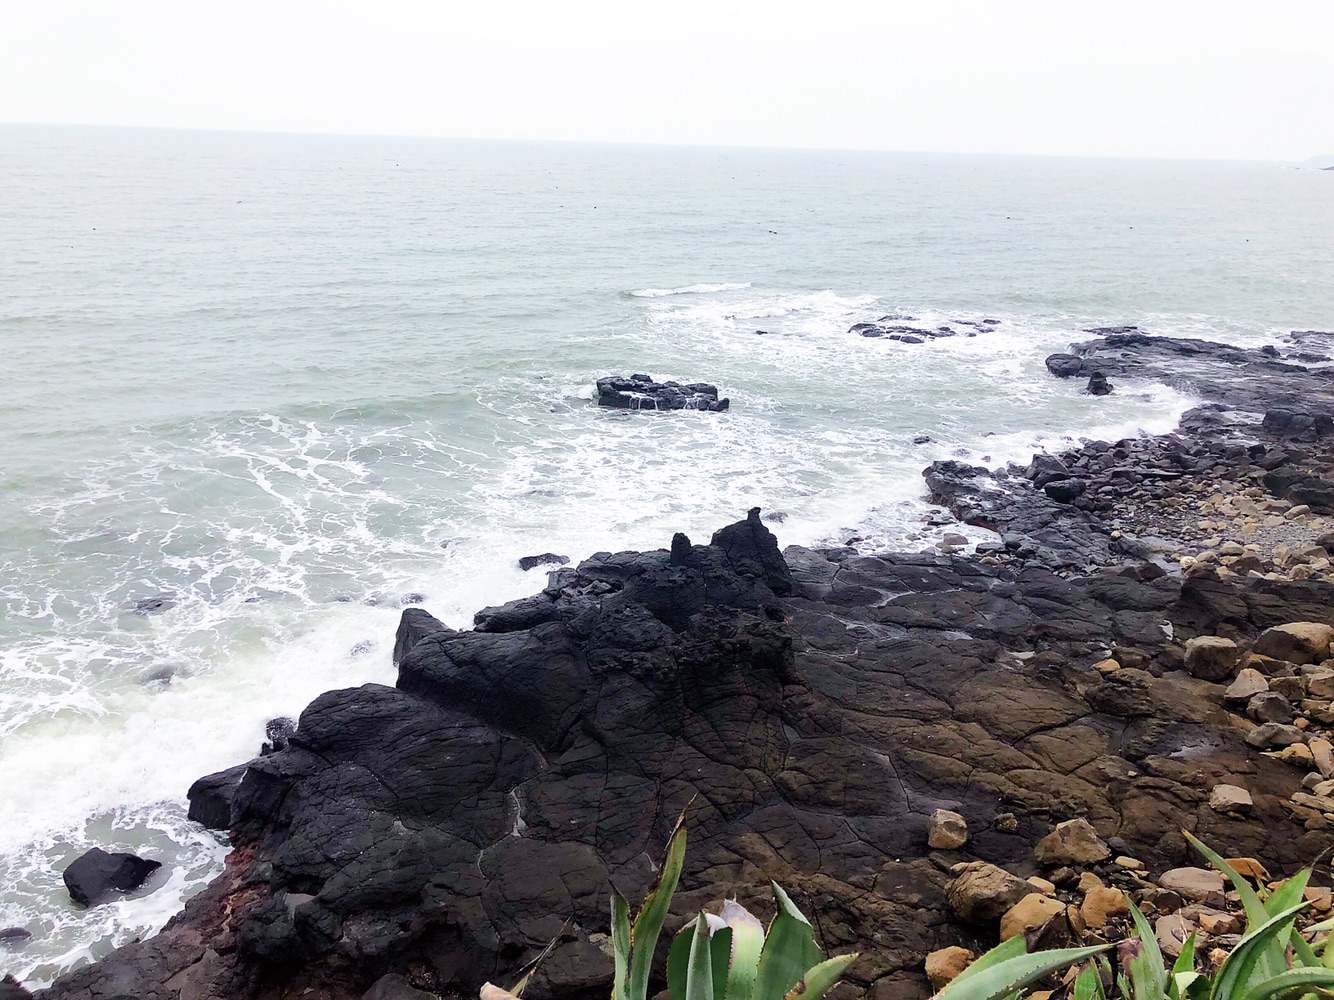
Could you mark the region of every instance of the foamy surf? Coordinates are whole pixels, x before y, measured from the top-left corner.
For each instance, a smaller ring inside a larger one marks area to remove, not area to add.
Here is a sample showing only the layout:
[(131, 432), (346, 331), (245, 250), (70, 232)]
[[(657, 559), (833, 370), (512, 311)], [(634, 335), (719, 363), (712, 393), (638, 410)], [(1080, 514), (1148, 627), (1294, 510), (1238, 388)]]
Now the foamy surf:
[(679, 295), (702, 294), (744, 290), (751, 287), (750, 283), (745, 282), (739, 283), (700, 283), (674, 288), (652, 288), (629, 291), (629, 296), (637, 298), (653, 298)]

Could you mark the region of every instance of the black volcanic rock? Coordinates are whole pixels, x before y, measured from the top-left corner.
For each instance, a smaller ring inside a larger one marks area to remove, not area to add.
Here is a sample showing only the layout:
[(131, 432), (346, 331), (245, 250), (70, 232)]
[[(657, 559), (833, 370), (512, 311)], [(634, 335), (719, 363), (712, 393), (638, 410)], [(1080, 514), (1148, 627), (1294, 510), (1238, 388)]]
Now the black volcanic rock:
[(719, 412), (728, 410), (730, 402), (727, 398), (719, 398), (717, 386), (705, 383), (682, 384), (674, 381), (659, 383), (647, 375), (636, 374), (629, 377), (611, 376), (598, 379), (596, 385), (596, 401), (599, 406), (635, 410), (678, 410), (687, 409)]
[(966, 523), (997, 531), (1008, 550), (1049, 567), (1084, 567), (1117, 562), (1111, 538), (1102, 523), (1090, 513), (1071, 506), (1070, 501), (1078, 497), (1080, 486), (1059, 486), (1056, 498), (1034, 486), (1076, 482), (1062, 463), (1052, 456), (1038, 455), (1029, 470), (1034, 482), (1010, 477), (998, 480), (989, 470), (954, 461), (937, 462), (923, 472), (932, 501), (948, 507), (953, 515)]
[(452, 631), (422, 608), (408, 608), (402, 614), (396, 635), (392, 659), (393, 664), (397, 666), (411, 649), (420, 641), (426, 637)]
[(1099, 396), (1104, 396), (1109, 394), (1113, 391), (1113, 386), (1107, 379), (1106, 375), (1101, 372), (1094, 372), (1090, 377), (1085, 391), (1090, 395)]
[(162, 866), (160, 862), (140, 858), (132, 854), (124, 853), (111, 854), (99, 848), (92, 848), (74, 861), (64, 871), (62, 877), (72, 899), (81, 905), (90, 907), (106, 901), (111, 896), (136, 889), (155, 871)]
[(1258, 412), (1278, 407), (1305, 412), (1313, 399), (1328, 400), (1334, 390), (1334, 369), (1313, 369), (1276, 360), (1262, 350), (1242, 348), (1219, 342), (1149, 335), (1130, 327), (1087, 330), (1100, 335), (1097, 339), (1073, 345), (1070, 352), (1048, 356), (1045, 367), (1055, 376), (1088, 378), (1121, 376), (1155, 380), (1213, 401)]
[[(1031, 863), (1033, 845), (1060, 817), (1081, 816), (1152, 866), (1184, 861), (1181, 825), (1278, 869), (1296, 869), (1331, 843), (1329, 831), (1306, 831), (1277, 804), (1299, 785), (1301, 772), (1249, 750), (1233, 727), (1215, 686), (1167, 671), (1181, 659), (1163, 623), (1188, 636), (1205, 627), (1252, 636), (1268, 622), (1329, 614), (1331, 585), (1171, 577), (1124, 566), (1083, 510), (1056, 503), (1029, 480), (944, 462), (928, 476), (942, 492), (1007, 526), (1007, 539), (1035, 556), (1009, 566), (949, 555), (860, 555), (848, 549), (779, 548), (756, 510), (700, 546), (679, 534), (665, 550), (600, 554), (554, 572), (540, 594), (479, 614), (477, 631), (453, 632), (417, 608), (403, 612), (397, 687), (371, 685), (324, 693), (306, 708), (285, 750), (250, 762), (235, 792), (228, 868), (162, 934), (58, 980), (49, 999), (121, 996), (173, 999), (187, 981), (197, 997), (256, 1000), (318, 992), (332, 1000), (356, 1000), (378, 983), (401, 990), (403, 975), (437, 995), (473, 995), (481, 981), (512, 982), (522, 964), (556, 940), (530, 988), (532, 1000), (586, 1000), (610, 988), (611, 963), (600, 950), (610, 883), (638, 897), (677, 815), (687, 804), (691, 844), (669, 928), (723, 896), (760, 907), (770, 877), (819, 920), (826, 949), (864, 949), (844, 988), (851, 997), (924, 996), (923, 955), (955, 940), (942, 872), (928, 857), (927, 820), (937, 807), (961, 812), (973, 833), (964, 855), (1014, 867)], [(1249, 818), (1213, 813), (1198, 790), (1240, 772), (1266, 790)], [(1139, 667), (1106, 679), (1090, 666), (1110, 648), (1134, 649)]]
[(519, 569), (526, 571), (545, 565), (567, 565), (570, 561), (569, 557), (553, 553), (545, 553), (521, 557), (518, 561)]
[(187, 793), (189, 804), (188, 819), (201, 824), (207, 828), (222, 831), (230, 830), (238, 816), (234, 804), (236, 795), (248, 764), (242, 764), (199, 778), (192, 784)]

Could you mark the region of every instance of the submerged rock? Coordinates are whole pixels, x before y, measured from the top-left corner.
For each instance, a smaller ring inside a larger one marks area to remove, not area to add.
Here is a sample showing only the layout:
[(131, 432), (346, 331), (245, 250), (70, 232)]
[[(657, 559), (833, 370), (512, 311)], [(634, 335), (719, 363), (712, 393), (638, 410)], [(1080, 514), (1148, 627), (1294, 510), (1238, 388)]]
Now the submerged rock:
[(525, 572), (541, 566), (548, 565), (560, 566), (569, 564), (570, 560), (567, 556), (547, 552), (542, 554), (521, 557), (518, 561), (519, 568)]
[(280, 717), (269, 720), (266, 724), (265, 729), (266, 741), (260, 746), (260, 756), (269, 755), (286, 749), (289, 745), (291, 738), (296, 732), (297, 724), (295, 720), (285, 717)]
[(112, 854), (93, 847), (74, 861), (63, 872), (63, 880), (72, 899), (81, 905), (90, 907), (106, 901), (113, 895), (131, 891), (141, 886), (154, 871), (161, 867), (161, 862), (141, 858), (129, 853)]
[(720, 412), (729, 410), (730, 399), (719, 397), (717, 386), (705, 383), (682, 384), (674, 381), (659, 383), (647, 375), (637, 374), (629, 377), (611, 376), (596, 380), (597, 404), (601, 406), (635, 410), (678, 410), (687, 409)]
[(1096, 396), (1104, 396), (1110, 394), (1114, 388), (1107, 378), (1105, 374), (1101, 372), (1094, 372), (1090, 377), (1085, 391), (1089, 394)]

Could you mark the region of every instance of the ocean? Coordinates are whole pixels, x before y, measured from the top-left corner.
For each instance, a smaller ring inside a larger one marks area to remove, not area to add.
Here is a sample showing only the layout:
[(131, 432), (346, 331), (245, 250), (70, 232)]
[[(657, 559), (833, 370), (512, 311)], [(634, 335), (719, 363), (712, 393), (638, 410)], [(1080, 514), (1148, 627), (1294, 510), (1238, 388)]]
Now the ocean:
[[(226, 845), (184, 818), (192, 779), (254, 756), (269, 718), (294, 715), (322, 690), (395, 679), (390, 657), (400, 607), (418, 602), (456, 628), (480, 609), (540, 590), (545, 573), (518, 569), (521, 555), (665, 547), (676, 530), (698, 541), (759, 505), (782, 544), (855, 543), (864, 548), (925, 549), (954, 529), (927, 504), (920, 471), (935, 459), (957, 457), (993, 466), (1080, 439), (1166, 432), (1193, 400), (1168, 386), (1126, 383), (1100, 399), (1047, 375), (1042, 361), (1096, 325), (1136, 324), (1150, 332), (1279, 345), (1291, 329), (1334, 329), (1334, 174), (1269, 163), (1100, 160), (463, 141), (0, 126), (0, 868), (0, 927), (26, 927), (33, 939), (0, 944), (0, 967), (34, 986), (161, 925), (220, 868)], [(718, 384), (730, 412), (616, 413), (589, 404), (598, 376), (635, 373)], [(132, 897), (84, 911), (69, 902), (59, 872), (89, 846), (134, 851), (164, 862), (158, 877)], [(859, 337), (849, 326), (891, 314), (959, 334), (918, 345)]]

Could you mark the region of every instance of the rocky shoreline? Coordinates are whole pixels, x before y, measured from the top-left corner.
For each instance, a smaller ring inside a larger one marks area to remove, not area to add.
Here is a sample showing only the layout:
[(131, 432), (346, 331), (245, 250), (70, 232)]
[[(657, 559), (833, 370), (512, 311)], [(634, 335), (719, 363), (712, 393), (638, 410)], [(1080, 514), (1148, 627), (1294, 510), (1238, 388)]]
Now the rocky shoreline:
[[(159, 934), (60, 978), (42, 998), (416, 998), (473, 994), (483, 980), (501, 981), (555, 938), (558, 942), (526, 994), (534, 1000), (581, 1000), (608, 993), (606, 887), (639, 893), (678, 812), (690, 802), (691, 847), (674, 917), (733, 894), (760, 913), (770, 877), (797, 898), (827, 949), (863, 952), (837, 995), (892, 1000), (929, 995), (927, 956), (949, 948), (984, 951), (1025, 889), (1003, 909), (961, 906), (959, 880), (985, 864), (1038, 889), (1077, 937), (1093, 882), (1163, 904), (1154, 916), (1227, 928), (1214, 899), (1190, 901), (1147, 876), (1194, 864), (1180, 829), (1281, 878), (1334, 846), (1334, 800), (1319, 753), (1334, 712), (1324, 660), (1276, 657), (1266, 631), (1293, 623), (1334, 625), (1333, 522), (1334, 373), (1257, 351), (1115, 329), (1048, 361), (1056, 377), (1110, 376), (1116, 392), (1140, 377), (1169, 382), (1202, 398), (1174, 435), (1097, 443), (1000, 471), (940, 461), (925, 472), (929, 492), (961, 519), (999, 532), (976, 552), (862, 553), (853, 548), (780, 548), (756, 510), (699, 545), (678, 534), (668, 550), (602, 554), (553, 571), (540, 594), (479, 613), (473, 631), (452, 631), (418, 607), (404, 611), (395, 648), (398, 682), (325, 693), (307, 708), (284, 746), (193, 789), (191, 808), (229, 828), (234, 846), (223, 873)], [(1084, 822), (1107, 853), (1076, 865), (1033, 850), (1070, 822)], [(967, 839), (942, 838), (940, 811), (959, 817)], [(1309, 356), (1311, 335), (1291, 345)]]

